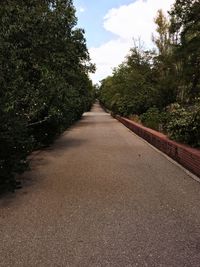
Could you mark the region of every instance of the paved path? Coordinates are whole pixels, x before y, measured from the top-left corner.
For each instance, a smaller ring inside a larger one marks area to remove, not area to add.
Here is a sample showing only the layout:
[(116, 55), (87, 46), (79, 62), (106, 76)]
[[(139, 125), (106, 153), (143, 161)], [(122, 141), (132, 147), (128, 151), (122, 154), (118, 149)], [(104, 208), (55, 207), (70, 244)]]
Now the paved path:
[(67, 131), (48, 149), (35, 155), (31, 165), (33, 170), (24, 174), (24, 187), (15, 194), (11, 194), (0, 199), (0, 266), (22, 266), (26, 267), (37, 266), (73, 266), (87, 267), (94, 266), (121, 266), (162, 266), (173, 267), (190, 266), (195, 267), (200, 265), (200, 184), (189, 177), (179, 168), (132, 133), (126, 128), (107, 114), (96, 104), (90, 113), (86, 113), (81, 121)]

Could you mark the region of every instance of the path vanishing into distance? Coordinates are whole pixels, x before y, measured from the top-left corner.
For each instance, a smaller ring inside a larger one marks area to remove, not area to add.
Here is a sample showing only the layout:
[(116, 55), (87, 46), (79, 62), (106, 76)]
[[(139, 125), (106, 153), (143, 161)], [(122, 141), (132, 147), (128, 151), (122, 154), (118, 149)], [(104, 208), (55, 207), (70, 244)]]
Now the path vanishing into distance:
[(40, 152), (33, 153), (32, 170), (22, 174), (23, 188), (15, 193), (2, 196), (0, 200), (0, 266), (21, 266), (25, 267), (38, 266), (78, 266), (82, 267), (111, 266), (115, 267), (128, 266), (177, 266), (200, 266), (200, 184), (191, 178), (184, 170), (177, 166), (102, 110), (99, 105), (95, 104), (91, 112), (85, 113), (82, 119), (69, 129), (50, 147)]

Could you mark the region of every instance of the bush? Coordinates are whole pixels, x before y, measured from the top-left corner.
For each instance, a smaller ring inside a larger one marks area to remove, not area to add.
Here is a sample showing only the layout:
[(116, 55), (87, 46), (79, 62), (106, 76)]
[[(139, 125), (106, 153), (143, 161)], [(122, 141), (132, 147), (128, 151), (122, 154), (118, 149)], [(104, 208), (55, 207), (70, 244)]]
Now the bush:
[(170, 112), (169, 122), (167, 126), (167, 131), (169, 135), (171, 138), (181, 142), (186, 143), (193, 146), (198, 147), (200, 146), (200, 107), (199, 103), (198, 103), (193, 106), (187, 107), (182, 107), (178, 104), (174, 104)]
[(141, 124), (141, 120), (139, 115), (135, 114), (131, 115), (128, 117), (128, 118), (133, 121), (139, 124)]
[(146, 113), (144, 113), (141, 115), (140, 116), (141, 122), (146, 126), (153, 129), (158, 130), (160, 129), (160, 125), (162, 121), (161, 114), (158, 108), (154, 107), (150, 108), (149, 108)]
[(0, 142), (0, 192), (4, 190), (4, 189), (8, 189), (12, 190), (16, 187), (15, 174), (23, 172), (27, 166), (26, 157), (32, 149), (32, 137), (27, 135), (27, 130), (25, 124), (21, 121), (13, 114), (4, 114), (0, 112)]

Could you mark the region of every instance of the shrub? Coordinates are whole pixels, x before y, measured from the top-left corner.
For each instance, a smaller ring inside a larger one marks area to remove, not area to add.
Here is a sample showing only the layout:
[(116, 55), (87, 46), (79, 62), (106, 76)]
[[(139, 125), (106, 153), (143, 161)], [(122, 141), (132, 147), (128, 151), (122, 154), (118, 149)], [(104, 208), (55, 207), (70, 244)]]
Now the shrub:
[(170, 137), (178, 141), (183, 142), (196, 147), (200, 146), (200, 106), (198, 103), (193, 106), (187, 107), (182, 107), (178, 104), (174, 104), (170, 112), (170, 118), (167, 127), (167, 131)]
[(141, 124), (141, 120), (139, 115), (135, 114), (134, 115), (130, 115), (129, 118), (131, 120), (139, 124)]
[(141, 115), (140, 116), (141, 122), (146, 126), (153, 129), (158, 130), (159, 130), (159, 129), (161, 122), (161, 115), (159, 109), (155, 107), (152, 107), (148, 109), (147, 112), (146, 112)]

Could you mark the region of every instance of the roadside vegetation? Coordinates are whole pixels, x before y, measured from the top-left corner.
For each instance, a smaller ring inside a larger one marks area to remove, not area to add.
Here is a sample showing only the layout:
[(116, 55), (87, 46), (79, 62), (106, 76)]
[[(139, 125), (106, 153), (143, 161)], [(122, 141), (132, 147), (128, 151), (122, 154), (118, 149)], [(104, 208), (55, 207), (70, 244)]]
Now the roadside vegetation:
[(155, 17), (155, 21), (157, 28), (157, 34), (151, 38), (156, 46), (155, 50), (145, 50), (139, 42), (131, 49), (124, 62), (113, 71), (113, 75), (102, 80), (99, 92), (99, 100), (105, 107), (111, 110), (114, 114), (118, 114), (135, 119), (147, 126), (157, 130), (161, 130), (175, 140), (183, 142), (196, 147), (200, 147), (200, 4), (198, 0), (176, 0), (169, 13), (169, 17), (166, 17), (160, 9)]
[(0, 7), (0, 119), (0, 191), (5, 188), (9, 188), (13, 190), (18, 185), (14, 178), (16, 174), (24, 171), (28, 164), (26, 158), (33, 150), (47, 145), (60, 133), (75, 121), (80, 118), (83, 112), (90, 109), (92, 103), (94, 98), (94, 92), (92, 83), (87, 74), (94, 71), (94, 67), (90, 61), (83, 30), (75, 27), (77, 22), (74, 6), (71, 0), (32, 0), (28, 1), (6, 0), (2, 0)]

